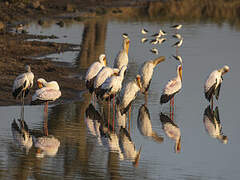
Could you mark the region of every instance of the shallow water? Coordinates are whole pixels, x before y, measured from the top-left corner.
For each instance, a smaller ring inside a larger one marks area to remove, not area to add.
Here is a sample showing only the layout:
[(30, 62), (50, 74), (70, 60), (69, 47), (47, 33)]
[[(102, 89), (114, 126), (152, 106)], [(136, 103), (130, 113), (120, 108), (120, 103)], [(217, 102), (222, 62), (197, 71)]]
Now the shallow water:
[[(11, 125), (13, 119), (20, 117), (20, 106), (12, 106), (0, 107), (1, 118), (0, 123), (0, 179), (108, 179), (112, 178), (121, 179), (239, 179), (240, 175), (238, 164), (240, 148), (239, 141), (239, 131), (240, 123), (238, 119), (238, 94), (240, 73), (238, 69), (239, 65), (238, 57), (240, 34), (225, 23), (222, 27), (207, 23), (195, 24), (184, 24), (180, 32), (184, 38), (183, 46), (179, 48), (179, 53), (183, 59), (183, 89), (175, 96), (175, 105), (174, 120), (181, 131), (182, 143), (181, 152), (177, 155), (174, 151), (174, 141), (167, 137), (162, 129), (162, 125), (160, 121), (160, 113), (169, 114), (169, 104), (160, 106), (159, 101), (162, 89), (168, 80), (176, 76), (176, 67), (178, 63), (173, 59), (168, 57), (175, 53), (175, 49), (170, 46), (177, 41), (170, 36), (175, 32), (169, 29), (170, 24), (157, 24), (153, 22), (123, 22), (111, 20), (106, 23), (104, 41), (95, 42), (92, 46), (97, 48), (88, 57), (87, 61), (83, 61), (84, 48), (76, 57), (67, 56), (63, 59), (69, 59), (79, 67), (81, 73), (85, 72), (87, 68), (104, 49), (107, 56), (108, 62), (111, 66), (115, 57), (121, 46), (122, 33), (127, 33), (131, 41), (129, 52), (129, 66), (126, 81), (133, 80), (141, 64), (146, 60), (153, 59), (157, 56), (149, 51), (152, 46), (148, 42), (142, 45), (140, 41), (143, 36), (139, 31), (143, 26), (151, 32), (156, 32), (161, 28), (168, 32), (167, 41), (159, 47), (159, 55), (166, 56), (166, 60), (158, 65), (155, 69), (150, 89), (147, 107), (149, 111), (153, 130), (165, 139), (161, 144), (141, 134), (137, 126), (138, 111), (144, 102), (143, 94), (139, 94), (132, 107), (132, 121), (130, 127), (130, 135), (138, 150), (142, 145), (141, 157), (137, 168), (133, 166), (130, 160), (120, 158), (119, 153), (109, 151), (105, 146), (100, 144), (98, 138), (89, 131), (86, 121), (85, 112), (90, 102), (89, 94), (83, 93), (79, 101), (65, 104), (53, 105), (49, 107), (48, 118), (48, 132), (58, 139), (61, 143), (57, 153), (54, 157), (36, 158), (36, 150), (33, 146), (27, 154), (18, 148), (12, 138)], [(221, 67), (226, 64), (230, 66), (230, 71), (224, 77), (219, 100), (216, 104), (219, 109), (219, 114), (223, 133), (228, 136), (228, 144), (224, 144), (208, 135), (204, 128), (203, 119), (204, 112), (208, 105), (203, 93), (203, 84), (211, 71)], [(67, 35), (71, 43), (85, 43), (82, 36), (84, 29), (83, 23), (61, 28), (55, 25), (40, 29), (30, 26), (28, 32), (52, 34), (59, 36)], [(43, 106), (25, 106), (25, 120), (31, 130), (43, 134)], [(96, 109), (100, 112), (98, 104)]]

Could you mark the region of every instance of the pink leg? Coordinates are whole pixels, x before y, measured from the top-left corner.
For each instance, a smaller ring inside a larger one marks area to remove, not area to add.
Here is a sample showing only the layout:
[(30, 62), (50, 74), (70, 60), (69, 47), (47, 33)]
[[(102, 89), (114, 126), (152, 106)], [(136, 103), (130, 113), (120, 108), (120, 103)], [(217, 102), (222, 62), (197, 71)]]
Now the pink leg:
[(172, 121), (172, 116), (171, 118), (172, 112), (171, 108), (172, 106), (172, 99), (170, 99), (170, 118)]
[(115, 95), (113, 95), (113, 123), (112, 121), (113, 130), (114, 132), (114, 128), (115, 114)]
[(174, 121), (174, 109), (175, 111), (174, 102), (174, 98), (173, 96), (173, 101), (172, 106), (173, 106), (172, 110), (173, 108), (172, 113), (172, 118)]
[(110, 96), (108, 99), (108, 128), (109, 130), (110, 117)]

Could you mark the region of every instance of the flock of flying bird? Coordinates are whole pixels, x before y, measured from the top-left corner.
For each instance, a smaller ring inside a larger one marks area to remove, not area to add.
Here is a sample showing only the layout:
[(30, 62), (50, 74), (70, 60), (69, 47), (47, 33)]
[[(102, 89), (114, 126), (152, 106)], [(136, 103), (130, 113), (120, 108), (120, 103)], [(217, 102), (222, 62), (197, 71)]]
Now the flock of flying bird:
[[(93, 100), (95, 105), (95, 97), (98, 101), (100, 105), (104, 100), (108, 101), (108, 125), (104, 128), (99, 126), (101, 133), (108, 133), (110, 124), (111, 99), (113, 102), (113, 111), (112, 132), (114, 132), (115, 112), (117, 108), (117, 117), (119, 118), (126, 117), (127, 111), (129, 114), (129, 123), (128, 127), (130, 127), (131, 111), (131, 105), (139, 91), (145, 95), (145, 104), (143, 108), (146, 108), (148, 93), (150, 86), (154, 69), (159, 63), (165, 60), (164, 56), (157, 57), (156, 59), (144, 62), (139, 70), (139, 72), (132, 81), (128, 82), (123, 89), (123, 82), (126, 75), (129, 60), (128, 55), (130, 44), (130, 40), (127, 34), (123, 33), (123, 39), (122, 48), (115, 59), (113, 67), (107, 66), (107, 59), (105, 54), (101, 54), (98, 61), (92, 64), (87, 71), (85, 78), (86, 87), (92, 95)], [(181, 63), (177, 67), (177, 76), (168, 82), (163, 90), (160, 100), (160, 105), (170, 101), (170, 118), (167, 116), (161, 113), (160, 118), (163, 124), (163, 128), (168, 137), (176, 140), (175, 148), (175, 152), (180, 152), (181, 136), (180, 130), (174, 122), (173, 118), (174, 106), (174, 96), (182, 89), (182, 69), (183, 63), (182, 59), (178, 54), (178, 48), (183, 44), (183, 38), (177, 31), (182, 28), (182, 25), (176, 25), (171, 27), (176, 29), (176, 33), (172, 36), (180, 40), (173, 45), (176, 49), (176, 55), (172, 57)], [(15, 98), (20, 97), (22, 105), (20, 124), (19, 128), (15, 120), (12, 124), (12, 127), (16, 132), (26, 134), (21, 137), (24, 144), (30, 136), (27, 126), (23, 119), (24, 109), (24, 99), (28, 94), (31, 87), (33, 87), (34, 74), (32, 73), (29, 65), (25, 66), (26, 72), (16, 77), (13, 85), (12, 94)], [(48, 101), (54, 101), (61, 96), (61, 92), (58, 83), (55, 81), (48, 82), (42, 78), (38, 78), (37, 83), (39, 88), (32, 97), (31, 104), (45, 103), (44, 111), (47, 117)], [(219, 98), (219, 93), (222, 81), (222, 76), (229, 71), (229, 67), (225, 65), (223, 68), (215, 70), (211, 73), (205, 83), (204, 88), (205, 97), (211, 104), (210, 112), (206, 111), (206, 114), (213, 113), (213, 97)], [(42, 138), (35, 138), (35, 146), (42, 151), (47, 148), (51, 151), (56, 151), (60, 143), (56, 138), (49, 136), (47, 130)], [(152, 35), (155, 39), (151, 40), (151, 44), (160, 44), (167, 40), (165, 39), (166, 32), (160, 29), (159, 33)], [(125, 136), (130, 137), (127, 130), (126, 130), (123, 125), (119, 132), (126, 135)], [(134, 151), (137, 157), (134, 164), (139, 157), (141, 149), (138, 152)], [(149, 32), (145, 29), (142, 29), (141, 33), (145, 35)], [(145, 37), (141, 39), (143, 43), (149, 40)], [(155, 133), (151, 132), (151, 136), (156, 136)], [(156, 50), (152, 49), (152, 51), (158, 54)], [(226, 137), (222, 137), (224, 142), (225, 142)], [(161, 141), (161, 138), (156, 138), (160, 141)]]

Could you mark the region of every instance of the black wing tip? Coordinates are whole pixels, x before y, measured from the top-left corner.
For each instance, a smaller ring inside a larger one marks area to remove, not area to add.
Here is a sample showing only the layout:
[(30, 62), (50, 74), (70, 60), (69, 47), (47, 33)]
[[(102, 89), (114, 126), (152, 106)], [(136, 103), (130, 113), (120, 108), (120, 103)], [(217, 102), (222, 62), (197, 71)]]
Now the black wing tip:
[(160, 104), (163, 104), (168, 102), (174, 95), (171, 95), (163, 94), (160, 99)]

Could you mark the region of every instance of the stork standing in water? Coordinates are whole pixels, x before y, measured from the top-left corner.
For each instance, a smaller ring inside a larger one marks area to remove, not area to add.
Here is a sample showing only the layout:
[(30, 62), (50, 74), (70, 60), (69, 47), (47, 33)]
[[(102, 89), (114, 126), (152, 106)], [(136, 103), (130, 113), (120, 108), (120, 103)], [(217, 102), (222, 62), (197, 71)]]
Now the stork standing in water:
[(26, 65), (25, 67), (26, 73), (20, 74), (19, 77), (18, 75), (14, 81), (12, 90), (12, 94), (14, 98), (20, 97), (22, 102), (22, 106), (21, 117), (23, 120), (24, 112), (24, 96), (25, 98), (28, 94), (30, 90), (30, 89), (33, 85), (34, 74), (31, 71), (31, 69), (29, 65)]
[[(48, 102), (50, 101), (54, 101), (60, 97), (61, 96), (61, 92), (58, 83), (55, 81), (47, 82), (45, 79), (41, 78), (37, 80), (38, 85), (40, 89), (36, 90), (35, 94), (32, 96), (32, 100), (31, 104), (34, 104), (45, 103), (44, 111), (45, 113), (45, 117), (47, 120), (48, 108)], [(45, 121), (44, 123), (45, 131), (46, 129), (47, 124)], [(46, 135), (48, 134), (47, 132)]]
[(168, 82), (164, 89), (160, 99), (160, 104), (167, 103), (170, 99), (170, 117), (172, 120), (171, 116), (173, 116), (173, 114), (171, 112), (171, 108), (173, 108), (173, 113), (174, 111), (174, 95), (180, 91), (182, 87), (182, 64), (177, 66), (177, 76), (173, 79)]
[(132, 81), (127, 84), (125, 88), (121, 90), (118, 104), (119, 104), (121, 114), (123, 115), (124, 114), (128, 111), (129, 111), (129, 128), (130, 128), (131, 110), (131, 105), (134, 100), (136, 97), (138, 92), (142, 89), (141, 76), (139, 75), (137, 75), (135, 80)]
[(99, 96), (101, 92), (101, 88), (100, 88), (105, 81), (109, 78), (114, 75), (117, 75), (119, 73), (119, 69), (115, 68), (107, 67), (108, 66), (102, 68), (102, 69), (97, 75), (94, 81), (94, 91), (97, 97), (99, 97)]
[(205, 129), (209, 135), (210, 136), (213, 138), (220, 140), (221, 143), (226, 144), (227, 144), (228, 140), (228, 137), (222, 133), (222, 128), (220, 120), (219, 115), (218, 107), (215, 108), (215, 111), (212, 111), (209, 105), (205, 110), (204, 113), (203, 121), (205, 128)]
[(128, 54), (130, 43), (130, 39), (127, 37), (123, 37), (123, 48), (118, 54), (114, 61), (114, 68), (116, 68), (121, 69), (122, 67), (122, 66), (126, 65), (127, 67), (128, 63)]
[(206, 99), (210, 102), (211, 102), (211, 108), (213, 111), (213, 98), (214, 94), (215, 96), (218, 101), (219, 95), (219, 94), (222, 82), (223, 81), (222, 76), (230, 70), (229, 66), (225, 65), (223, 68), (215, 70), (210, 74), (205, 83), (204, 87), (204, 91)]
[(99, 57), (99, 61), (92, 64), (89, 68), (86, 74), (85, 79), (86, 86), (90, 93), (92, 94), (94, 90), (94, 80), (97, 75), (101, 70), (102, 68), (106, 66), (106, 56), (105, 54), (101, 54)]
[(151, 82), (154, 69), (159, 63), (165, 60), (165, 57), (163, 56), (161, 56), (153, 60), (151, 60), (144, 62), (144, 63), (141, 67), (139, 71), (140, 76), (141, 74), (142, 89), (142, 93), (145, 94), (145, 104), (147, 104), (147, 100), (148, 90), (150, 86)]
[[(103, 99), (108, 99), (108, 108), (109, 108), (108, 112), (110, 112), (110, 101), (112, 97), (113, 99), (113, 122), (112, 127), (113, 125), (113, 131), (114, 129), (115, 110), (115, 97), (117, 93), (121, 90), (122, 86), (122, 82), (124, 78), (124, 74), (127, 68), (127, 67), (125, 64), (121, 69), (118, 76), (114, 76), (110, 77), (101, 85), (100, 90), (100, 98)], [(109, 122), (109, 119), (108, 120)]]
[(175, 149), (174, 147), (175, 153), (179, 153), (181, 149), (181, 132), (179, 127), (166, 115), (162, 113), (160, 115), (160, 120), (162, 124), (162, 127), (166, 135), (170, 138), (174, 140), (175, 140)]

